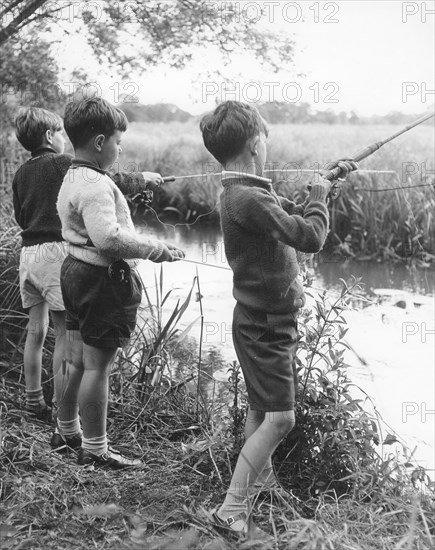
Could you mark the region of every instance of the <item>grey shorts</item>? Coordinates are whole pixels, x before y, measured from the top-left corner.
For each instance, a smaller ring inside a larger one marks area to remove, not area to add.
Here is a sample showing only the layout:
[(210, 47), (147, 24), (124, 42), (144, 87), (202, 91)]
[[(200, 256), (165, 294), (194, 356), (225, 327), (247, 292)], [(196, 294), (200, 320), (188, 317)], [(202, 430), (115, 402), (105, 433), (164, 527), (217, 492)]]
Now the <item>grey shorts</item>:
[(67, 244), (64, 242), (50, 242), (46, 243), (23, 247), (21, 251), (19, 271), (20, 291), (23, 308), (28, 309), (43, 302), (47, 302), (50, 310), (57, 311), (63, 311), (65, 308), (63, 302), (60, 284), (60, 272), (62, 264), (67, 255)]
[(295, 402), (297, 386), (297, 376), (295, 359), (298, 343), (297, 318), (294, 314), (268, 314), (264, 312), (251, 310), (237, 303), (234, 310), (233, 323), (233, 340), (238, 359), (242, 369), (247, 389), (248, 401), (251, 409), (265, 412), (294, 410)]

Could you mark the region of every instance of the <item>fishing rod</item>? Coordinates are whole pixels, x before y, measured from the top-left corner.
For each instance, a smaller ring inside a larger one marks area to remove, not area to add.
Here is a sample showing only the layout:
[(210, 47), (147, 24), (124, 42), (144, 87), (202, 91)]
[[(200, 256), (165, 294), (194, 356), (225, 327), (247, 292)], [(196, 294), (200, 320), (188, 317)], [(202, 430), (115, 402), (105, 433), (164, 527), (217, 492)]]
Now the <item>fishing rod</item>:
[[(166, 176), (162, 178), (164, 183), (170, 183), (179, 180), (185, 179), (200, 178), (204, 178), (210, 176), (222, 176), (229, 173), (236, 173), (236, 172), (223, 171), (219, 172), (209, 173), (205, 173), (181, 176)], [(293, 169), (284, 168), (280, 169), (267, 169), (263, 172), (272, 173), (278, 172), (285, 173), (312, 174), (319, 174), (319, 169)], [(354, 171), (360, 173), (392, 174), (396, 174), (395, 170), (363, 170), (359, 169)]]
[[(415, 127), (435, 116), (435, 112), (430, 114), (423, 116), (413, 122), (402, 129), (383, 140), (374, 143), (357, 152), (357, 153), (349, 159), (358, 162), (365, 159), (381, 148), (382, 146)], [(342, 173), (342, 169), (338, 166), (331, 170), (321, 171), (322, 177), (330, 181), (334, 181), (338, 179)], [(339, 192), (339, 188), (337, 183), (334, 183), (331, 188), (331, 197), (336, 198)]]
[[(358, 162), (365, 159), (381, 148), (382, 146), (415, 127), (435, 116), (435, 112), (421, 117), (385, 139), (372, 144), (359, 151), (349, 159)], [(339, 191), (339, 185), (336, 180), (338, 180), (342, 174), (342, 169), (338, 166), (331, 170), (325, 169), (266, 169), (265, 172), (270, 173), (278, 172), (293, 173), (321, 174), (323, 178), (333, 182), (330, 194), (331, 198), (337, 198)], [(171, 183), (179, 180), (199, 178), (206, 178), (212, 176), (220, 176), (230, 172), (224, 171), (209, 173), (211, 172), (178, 176), (171, 175), (162, 178), (163, 183)], [(364, 170), (358, 169), (353, 172), (371, 174), (369, 173), (382, 174), (398, 174), (394, 171), (390, 170)], [(149, 192), (137, 194), (142, 196), (142, 202), (151, 202), (153, 194)]]
[(191, 260), (184, 258), (178, 260), (176, 261), (180, 261), (197, 265), (199, 265), (223, 270), (232, 271), (230, 267), (225, 266), (221, 266), (204, 262), (197, 261)]

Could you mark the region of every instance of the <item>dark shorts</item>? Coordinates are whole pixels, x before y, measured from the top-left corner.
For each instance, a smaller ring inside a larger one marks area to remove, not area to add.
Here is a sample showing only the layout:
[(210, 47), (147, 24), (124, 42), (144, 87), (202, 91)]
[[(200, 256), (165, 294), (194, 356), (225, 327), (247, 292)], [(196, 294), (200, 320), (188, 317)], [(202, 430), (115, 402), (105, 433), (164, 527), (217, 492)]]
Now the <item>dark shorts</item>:
[(126, 281), (114, 281), (109, 277), (108, 268), (91, 265), (68, 256), (61, 267), (61, 289), (66, 312), (66, 330), (80, 330), (84, 343), (99, 348), (111, 348), (122, 347), (127, 344), (136, 325), (137, 310), (141, 300), (142, 292), (142, 286), (138, 275), (132, 270)]
[(293, 410), (295, 405), (295, 397), (297, 386), (297, 376), (295, 359), (298, 343), (297, 318), (294, 314), (286, 314), (274, 315), (248, 309), (237, 303), (234, 310), (233, 323), (233, 339), (235, 348), (243, 373), (247, 389), (249, 404), (252, 410), (257, 410), (267, 412)]

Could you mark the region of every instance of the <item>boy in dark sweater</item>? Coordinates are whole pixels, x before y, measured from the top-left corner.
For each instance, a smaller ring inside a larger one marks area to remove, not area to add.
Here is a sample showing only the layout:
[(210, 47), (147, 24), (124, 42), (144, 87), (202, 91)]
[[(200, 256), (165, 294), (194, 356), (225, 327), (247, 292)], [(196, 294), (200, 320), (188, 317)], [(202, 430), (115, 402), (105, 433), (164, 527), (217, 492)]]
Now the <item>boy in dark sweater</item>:
[[(40, 419), (50, 419), (51, 411), (44, 399), (41, 384), (42, 349), (49, 323), (49, 311), (53, 322), (55, 333), (55, 345), (53, 359), (53, 368), (55, 384), (53, 403), (55, 403), (61, 380), (56, 376), (65, 354), (65, 311), (60, 288), (60, 268), (67, 254), (66, 245), (62, 237), (60, 220), (56, 208), (56, 202), (63, 179), (72, 163), (72, 156), (63, 154), (65, 146), (62, 119), (56, 114), (40, 108), (29, 108), (20, 110), (15, 122), (17, 138), (24, 148), (31, 152), (31, 158), (18, 169), (12, 182), (15, 217), (22, 230), (22, 249), (20, 259), (20, 286), (23, 308), (29, 310), (29, 321), (24, 353), (24, 365), (26, 389), (26, 409)], [(117, 174), (112, 177), (124, 194), (142, 192), (146, 187), (155, 188), (163, 181), (158, 173), (146, 173)], [(65, 446), (60, 434), (54, 433), (51, 443), (54, 448)]]
[[(233, 272), (233, 294), (236, 300), (233, 321), (233, 341), (246, 383), (249, 405), (245, 430), (246, 441), (239, 457), (224, 503), (213, 515), (215, 523), (240, 533), (246, 533), (248, 526), (247, 496), (253, 491), (278, 487), (271, 463), (272, 454), (283, 437), (291, 431), (295, 423), (295, 387), (296, 375), (294, 361), (297, 348), (297, 315), (305, 300), (302, 286), (297, 277), (299, 272), (296, 251), (311, 253), (320, 252), (327, 236), (329, 215), (326, 203), (331, 183), (323, 178), (313, 184), (307, 202), (300, 206), (276, 194), (269, 179), (263, 177), (267, 148), (266, 143), (268, 132), (267, 126), (255, 107), (235, 101), (228, 101), (219, 105), (214, 112), (204, 116), (200, 125), (205, 146), (224, 167), (223, 190), (221, 197), (221, 221), (226, 255)], [(357, 166), (351, 161), (339, 161), (344, 176)]]

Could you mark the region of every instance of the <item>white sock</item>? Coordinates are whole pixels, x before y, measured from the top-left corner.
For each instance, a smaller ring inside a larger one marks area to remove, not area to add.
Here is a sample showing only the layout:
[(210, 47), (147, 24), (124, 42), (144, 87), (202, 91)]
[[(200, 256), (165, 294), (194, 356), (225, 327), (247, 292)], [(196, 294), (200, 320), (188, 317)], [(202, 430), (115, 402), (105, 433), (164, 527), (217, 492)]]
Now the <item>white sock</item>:
[(108, 450), (107, 435), (106, 435), (91, 438), (87, 438), (83, 437), (82, 442), (82, 448), (90, 452), (95, 455), (100, 456), (107, 452)]
[(81, 435), (82, 431), (80, 425), (79, 417), (77, 415), (73, 420), (67, 421), (63, 421), (58, 419), (57, 423), (61, 434), (66, 437), (72, 437), (76, 435)]

